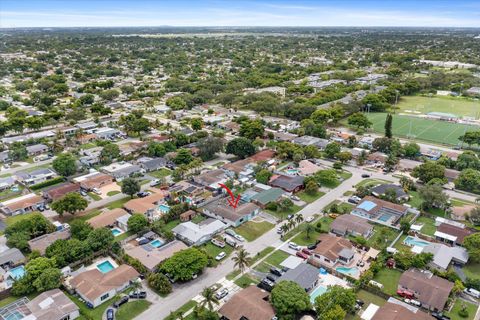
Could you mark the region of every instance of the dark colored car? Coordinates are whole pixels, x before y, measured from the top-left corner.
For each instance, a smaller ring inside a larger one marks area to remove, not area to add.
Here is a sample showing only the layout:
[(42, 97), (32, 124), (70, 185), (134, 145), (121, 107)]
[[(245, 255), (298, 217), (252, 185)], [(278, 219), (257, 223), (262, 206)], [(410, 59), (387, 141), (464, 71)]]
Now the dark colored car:
[(142, 198), (147, 196), (151, 194), (149, 192), (141, 191), (142, 192), (138, 192), (137, 195), (139, 198)]
[(148, 294), (144, 291), (142, 291), (138, 292), (130, 293), (129, 296), (130, 298), (141, 299), (145, 299), (147, 295)]
[(303, 253), (307, 255), (311, 255), (312, 254), (308, 248), (304, 248), (300, 251)]
[(268, 274), (266, 277), (267, 279), (273, 282), (276, 282), (277, 281), (279, 277), (275, 275), (271, 274)]
[(364, 178), (369, 178), (370, 176), (370, 174), (362, 174), (361, 177)]
[(307, 248), (309, 250), (313, 250), (317, 248), (317, 244), (310, 244), (312, 245), (308, 245)]
[(106, 314), (107, 320), (114, 320), (114, 310), (110, 308), (108, 308)]
[(122, 305), (128, 302), (129, 301), (129, 297), (127, 296), (123, 296), (120, 300), (116, 301), (113, 305), (115, 308), (119, 308)]
[(304, 259), (308, 259), (308, 255), (300, 251), (298, 251), (297, 253), (296, 251), (296, 256), (301, 258)]
[(450, 320), (451, 318), (442, 314), (443, 313), (433, 312), (432, 311), (431, 316), (437, 319), (438, 320)]
[(270, 273), (279, 277), (282, 276), (282, 271), (274, 267), (273, 266), (270, 270)]
[(270, 292), (273, 289), (274, 283), (269, 280), (265, 278), (266, 279), (262, 279), (262, 280), (257, 286), (260, 288)]

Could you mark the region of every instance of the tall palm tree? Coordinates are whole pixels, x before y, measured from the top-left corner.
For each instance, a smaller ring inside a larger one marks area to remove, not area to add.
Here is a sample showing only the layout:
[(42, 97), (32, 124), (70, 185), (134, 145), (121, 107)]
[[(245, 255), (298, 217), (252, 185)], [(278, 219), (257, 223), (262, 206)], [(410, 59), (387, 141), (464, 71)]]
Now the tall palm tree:
[(309, 223), (307, 223), (304, 228), (304, 230), (306, 234), (306, 238), (309, 239), (310, 239), (310, 237), (311, 233), (315, 230), (314, 226)]
[(244, 248), (240, 248), (240, 249), (236, 251), (236, 255), (232, 258), (235, 263), (235, 265), (234, 266), (239, 268), (240, 272), (243, 273), (246, 268), (250, 265), (252, 260), (249, 254)]
[(290, 229), (288, 225), (287, 224), (283, 224), (280, 228), (283, 234), (287, 233), (289, 230)]
[(296, 225), (295, 219), (293, 219), (289, 221), (288, 224), (290, 229), (294, 229)]
[(203, 289), (202, 294), (202, 295), (204, 299), (201, 303), (200, 305), (203, 307), (207, 307), (208, 309), (212, 310), (214, 305), (218, 305), (219, 303), (218, 299), (215, 296), (215, 291), (213, 288), (207, 287)]
[(296, 214), (294, 220), (299, 224), (303, 222), (304, 220), (304, 218), (302, 214)]

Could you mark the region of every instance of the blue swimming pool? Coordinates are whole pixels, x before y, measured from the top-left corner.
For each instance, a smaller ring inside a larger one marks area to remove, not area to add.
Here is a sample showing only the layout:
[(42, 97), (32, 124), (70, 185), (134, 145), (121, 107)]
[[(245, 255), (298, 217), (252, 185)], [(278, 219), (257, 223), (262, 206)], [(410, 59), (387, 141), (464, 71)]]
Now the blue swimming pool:
[(387, 222), (392, 216), (392, 215), (384, 213), (385, 214), (383, 214), (376, 219), (379, 220), (383, 222)]
[(15, 268), (9, 270), (9, 271), (11, 275), (14, 280), (18, 280), (22, 278), (25, 274), (25, 269), (23, 265)]
[(359, 272), (358, 268), (354, 267), (338, 267), (337, 266), (336, 271), (350, 276), (355, 276), (359, 274)]
[(286, 173), (291, 175), (295, 175), (299, 173), (299, 170), (297, 169), (288, 169), (287, 168)]
[(96, 266), (102, 273), (107, 273), (115, 269), (115, 268), (111, 262), (107, 260), (106, 260)]
[(319, 296), (323, 295), (327, 290), (327, 287), (319, 285), (315, 290), (311, 292), (310, 296), (310, 300), (312, 304), (314, 303), (316, 298)]
[(430, 245), (430, 242), (422, 240), (418, 238), (410, 236), (408, 236), (404, 239), (403, 243), (411, 247), (416, 246), (424, 247)]
[(114, 229), (111, 229), (112, 234), (115, 236), (117, 236), (122, 233), (122, 231), (116, 228), (112, 228)]
[(156, 239), (150, 242), (151, 247), (152, 246), (156, 248), (157, 248), (163, 245), (164, 244), (163, 241), (159, 240), (161, 239)]
[(160, 204), (158, 207), (159, 210), (163, 213), (168, 213), (170, 209), (170, 207), (168, 205), (164, 204)]

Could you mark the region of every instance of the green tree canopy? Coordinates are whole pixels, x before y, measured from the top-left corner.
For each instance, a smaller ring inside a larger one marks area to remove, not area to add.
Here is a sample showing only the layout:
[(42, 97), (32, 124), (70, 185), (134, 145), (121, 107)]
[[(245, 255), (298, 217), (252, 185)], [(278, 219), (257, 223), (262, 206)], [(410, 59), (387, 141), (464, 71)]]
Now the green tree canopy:
[(58, 173), (63, 176), (69, 176), (74, 174), (77, 170), (76, 159), (72, 154), (68, 153), (62, 153), (55, 158), (52, 164), (53, 168)]
[(192, 279), (194, 274), (199, 274), (206, 267), (208, 263), (208, 259), (206, 255), (201, 251), (196, 248), (192, 247), (178, 252), (171, 257), (165, 261), (160, 265), (159, 269), (162, 273), (166, 273), (170, 275), (173, 279), (183, 281), (187, 281)]
[(311, 308), (310, 298), (303, 288), (296, 283), (292, 281), (281, 281), (275, 285), (271, 293), (271, 302), (276, 312), (280, 317), (293, 318), (297, 316), (302, 312), (310, 310)]
[(86, 209), (88, 205), (88, 201), (81, 196), (80, 194), (72, 192), (73, 193), (69, 193), (62, 198), (53, 202), (51, 205), (52, 209), (56, 211), (60, 215), (66, 212), (72, 214), (72, 215), (78, 211), (81, 211)]

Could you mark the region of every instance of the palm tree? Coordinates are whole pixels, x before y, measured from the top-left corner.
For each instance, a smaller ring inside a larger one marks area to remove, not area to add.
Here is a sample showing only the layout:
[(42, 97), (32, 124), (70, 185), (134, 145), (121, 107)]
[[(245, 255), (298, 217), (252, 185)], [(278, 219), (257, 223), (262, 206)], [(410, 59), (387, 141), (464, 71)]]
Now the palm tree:
[(295, 217), (295, 221), (299, 224), (303, 222), (304, 220), (304, 218), (302, 214), (296, 214)]
[(288, 224), (290, 229), (294, 229), (296, 225), (295, 219), (293, 219), (289, 221)]
[(307, 223), (304, 228), (304, 230), (306, 234), (306, 238), (309, 239), (310, 239), (310, 236), (313, 231), (315, 231), (315, 230), (314, 226), (309, 223)]
[(208, 309), (212, 310), (214, 305), (218, 305), (219, 303), (218, 299), (215, 296), (215, 291), (213, 288), (207, 287), (203, 289), (202, 294), (202, 295), (204, 299), (201, 303), (200, 305), (203, 307), (205, 307), (205, 305)]
[(289, 228), (288, 224), (283, 224), (280, 228), (282, 232), (283, 234), (284, 232), (284, 234), (288, 232), (290, 228)]
[(243, 273), (246, 268), (250, 265), (252, 260), (248, 253), (244, 248), (240, 248), (240, 249), (236, 251), (236, 255), (232, 258), (235, 263), (235, 265), (234, 266), (239, 268), (240, 272)]
[(130, 288), (131, 288), (133, 292), (137, 292), (138, 290), (142, 288), (142, 285), (140, 281), (133, 281), (132, 283), (131, 281)]

